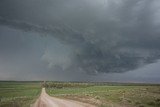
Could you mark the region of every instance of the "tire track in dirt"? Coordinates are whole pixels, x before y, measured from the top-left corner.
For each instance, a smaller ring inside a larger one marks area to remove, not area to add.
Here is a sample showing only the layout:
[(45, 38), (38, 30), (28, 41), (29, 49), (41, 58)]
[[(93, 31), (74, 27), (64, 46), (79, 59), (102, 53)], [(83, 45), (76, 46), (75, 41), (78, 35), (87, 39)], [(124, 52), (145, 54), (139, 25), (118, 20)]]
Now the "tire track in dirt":
[(40, 96), (32, 107), (96, 107), (96, 106), (89, 104), (76, 101), (70, 100), (61, 99), (49, 96), (46, 92), (44, 87), (43, 89), (42, 87), (42, 91)]

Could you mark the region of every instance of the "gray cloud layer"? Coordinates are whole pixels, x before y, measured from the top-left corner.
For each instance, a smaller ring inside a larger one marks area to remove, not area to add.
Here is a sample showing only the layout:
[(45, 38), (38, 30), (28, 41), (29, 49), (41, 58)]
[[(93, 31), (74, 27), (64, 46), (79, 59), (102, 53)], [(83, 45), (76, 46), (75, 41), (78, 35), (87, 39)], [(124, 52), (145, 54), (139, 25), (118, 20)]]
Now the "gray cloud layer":
[[(0, 24), (3, 26), (7, 26), (16, 29), (28, 32), (37, 32), (44, 35), (52, 36), (57, 39), (62, 43), (71, 47), (72, 47), (73, 51), (71, 61), (69, 65), (63, 69), (62, 65), (56, 64), (52, 64), (53, 68), (52, 70), (69, 71), (77, 71), (81, 72), (84, 71), (89, 74), (108, 73), (119, 73), (128, 71), (136, 69), (144, 65), (152, 63), (160, 59), (160, 22), (158, 22), (160, 9), (158, 4), (160, 3), (158, 0), (92, 0), (52, 0), (45, 0), (47, 1), (39, 0), (21, 0), (23, 1), (17, 0), (12, 1), (8, 0), (0, 0)], [(51, 62), (54, 60), (50, 60)]]

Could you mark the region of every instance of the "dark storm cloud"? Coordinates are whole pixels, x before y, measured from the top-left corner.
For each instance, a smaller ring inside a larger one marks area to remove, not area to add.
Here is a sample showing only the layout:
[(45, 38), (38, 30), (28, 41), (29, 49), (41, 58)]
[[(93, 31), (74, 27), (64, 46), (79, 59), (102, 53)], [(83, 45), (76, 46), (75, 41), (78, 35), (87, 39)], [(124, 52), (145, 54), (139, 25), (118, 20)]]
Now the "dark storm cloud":
[(159, 29), (160, 27), (160, 23), (154, 23), (155, 19), (159, 19), (154, 15), (158, 13), (159, 8), (153, 6), (157, 3), (159, 3), (158, 0), (118, 0), (84, 0), (80, 1), (76, 0), (53, 0), (49, 0), (45, 1), (41, 0), (26, 1), (22, 0), (16, 0), (12, 1), (6, 0), (2, 0), (0, 4), (0, 23), (2, 26), (6, 26), (28, 32), (38, 32), (39, 34), (43, 34), (52, 36), (56, 38), (63, 43), (73, 47), (73, 54), (74, 58), (72, 60), (71, 65), (64, 70), (77, 71), (85, 71), (90, 74), (97, 74), (101, 72), (107, 73), (122, 72), (133, 70), (143, 65), (149, 64), (154, 62), (160, 58), (160, 33)]

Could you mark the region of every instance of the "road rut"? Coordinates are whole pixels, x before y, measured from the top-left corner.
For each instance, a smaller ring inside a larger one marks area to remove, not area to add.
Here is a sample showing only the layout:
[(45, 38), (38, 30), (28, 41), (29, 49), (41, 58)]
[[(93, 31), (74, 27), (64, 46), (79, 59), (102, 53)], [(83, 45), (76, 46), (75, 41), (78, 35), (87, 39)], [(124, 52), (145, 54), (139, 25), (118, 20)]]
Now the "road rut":
[(85, 103), (80, 102), (76, 101), (70, 100), (61, 99), (49, 96), (46, 92), (44, 87), (43, 89), (42, 87), (42, 91), (40, 96), (32, 107), (96, 107), (96, 106)]

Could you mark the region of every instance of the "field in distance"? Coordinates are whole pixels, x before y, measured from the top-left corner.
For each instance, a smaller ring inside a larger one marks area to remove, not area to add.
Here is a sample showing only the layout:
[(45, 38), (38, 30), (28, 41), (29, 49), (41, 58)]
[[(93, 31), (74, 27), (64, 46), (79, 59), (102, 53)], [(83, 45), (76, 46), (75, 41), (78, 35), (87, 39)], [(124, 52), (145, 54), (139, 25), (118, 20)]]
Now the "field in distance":
[(42, 85), (42, 82), (5, 82), (1, 81), (0, 84), (0, 107), (30, 107), (30, 104), (33, 104), (39, 96), (40, 95), (42, 86), (46, 88), (47, 93), (51, 96), (52, 96), (64, 99), (76, 100), (82, 102), (89, 103), (97, 106), (98, 107), (160, 107), (160, 85), (158, 84), (134, 84), (126, 83), (128, 84), (116, 83), (95, 83), (67, 82), (44, 82)]
[(7, 82), (1, 81), (0, 84), (0, 107), (30, 107), (30, 104), (34, 103), (35, 101), (38, 97), (41, 91), (41, 86), (40, 82)]
[(126, 83), (128, 84), (114, 83), (74, 83), (56, 82), (46, 82), (44, 85), (46, 88), (49, 95), (61, 98), (76, 100), (96, 105), (99, 107), (160, 107), (160, 85), (156, 84), (132, 84)]

